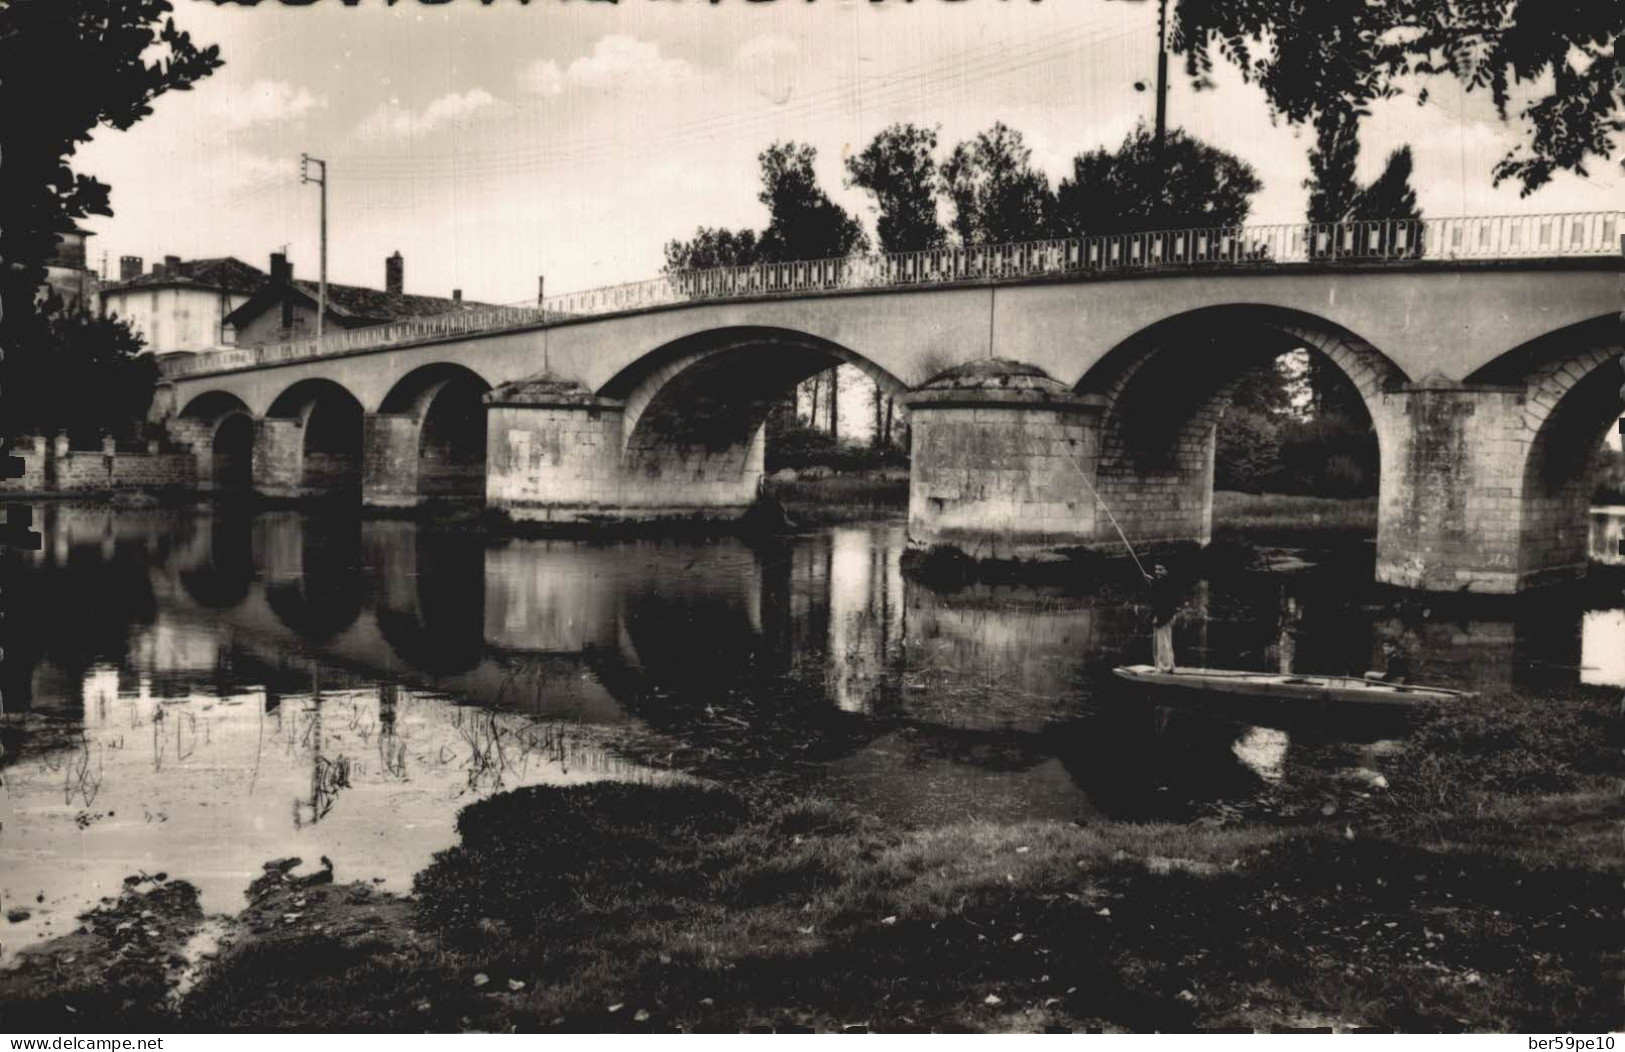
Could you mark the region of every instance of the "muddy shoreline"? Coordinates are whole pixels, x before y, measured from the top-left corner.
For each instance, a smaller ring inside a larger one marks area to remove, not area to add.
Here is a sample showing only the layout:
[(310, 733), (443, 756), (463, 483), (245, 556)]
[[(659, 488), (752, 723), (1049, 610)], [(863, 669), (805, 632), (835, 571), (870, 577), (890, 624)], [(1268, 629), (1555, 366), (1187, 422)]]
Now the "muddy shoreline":
[[(878, 1031), (1291, 1029), (1306, 1026), (1436, 1031), (1611, 1030), (1625, 1022), (1616, 993), (1625, 971), (1625, 927), (1618, 912), (1621, 725), (1606, 692), (1578, 690), (1539, 700), (1492, 698), (1476, 710), (1437, 713), (1407, 741), (1378, 748), (1328, 744), (1370, 774), (1301, 780), (1184, 822), (1032, 822), (899, 828), (831, 800), (814, 773), (768, 776), (744, 791), (703, 784), (674, 789), (619, 784), (511, 790), (464, 808), (457, 843), (420, 872), (411, 895), (383, 894), (367, 882), (335, 882), (324, 863), (271, 860), (234, 917), (204, 918), (184, 874), (136, 877), (70, 934), (28, 949), (0, 979), (0, 1025), (12, 1030), (621, 1031), (869, 1028)], [(196, 936), (211, 921), (210, 949), (199, 950)]]

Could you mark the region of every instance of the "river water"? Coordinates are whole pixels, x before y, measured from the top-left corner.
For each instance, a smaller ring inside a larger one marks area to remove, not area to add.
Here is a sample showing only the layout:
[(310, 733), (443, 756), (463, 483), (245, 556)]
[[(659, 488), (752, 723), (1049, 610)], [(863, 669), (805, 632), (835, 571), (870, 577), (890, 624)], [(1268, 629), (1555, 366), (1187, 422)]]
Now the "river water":
[[(1128, 704), (1110, 668), (1149, 656), (1144, 596), (1105, 588), (990, 585), (927, 587), (902, 573), (903, 529), (897, 522), (829, 528), (762, 543), (735, 539), (592, 542), (482, 538), (398, 521), (338, 521), (285, 510), (252, 516), (190, 510), (118, 510), (52, 504), (35, 507), (43, 550), (7, 553), (7, 613), (0, 747), (0, 902), (5, 960), (26, 943), (74, 929), (76, 916), (133, 874), (166, 872), (199, 885), (206, 911), (236, 911), (247, 883), (273, 857), (332, 858), (339, 880), (368, 880), (402, 892), (435, 852), (454, 843), (456, 811), (479, 796), (519, 786), (617, 779), (660, 784), (786, 769), (820, 779), (830, 793), (900, 823), (1037, 818), (1184, 818), (1290, 777), (1326, 728), (1159, 712)], [(1444, 609), (1373, 588), (1369, 542), (1333, 550), (1259, 549), (1254, 565), (1195, 584), (1176, 635), (1181, 664), (1355, 674), (1375, 665), (1385, 640), (1402, 645), (1419, 680), (1492, 692), (1578, 684), (1625, 687), (1625, 610), (1588, 592)]]

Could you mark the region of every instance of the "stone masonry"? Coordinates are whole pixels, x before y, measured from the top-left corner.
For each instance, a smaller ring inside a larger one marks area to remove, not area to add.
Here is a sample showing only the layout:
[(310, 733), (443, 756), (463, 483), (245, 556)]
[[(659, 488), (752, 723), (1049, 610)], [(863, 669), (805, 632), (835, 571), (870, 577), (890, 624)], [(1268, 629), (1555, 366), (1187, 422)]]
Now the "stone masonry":
[(1031, 558), (1066, 548), (1094, 544), (1098, 539), (1096, 503), (1090, 490), (1098, 458), (1101, 399), (1076, 395), (1033, 365), (988, 358), (955, 368), (934, 378), (907, 397), (913, 433), (908, 540), (912, 547), (950, 546), (981, 559)]
[(1520, 566), (1521, 510), (1528, 438), (1522, 426), (1522, 390), (1415, 385), (1382, 394), (1374, 416), (1382, 458), (1376, 577), (1381, 582), (1422, 590), (1509, 593), (1517, 590), (1525, 568)]

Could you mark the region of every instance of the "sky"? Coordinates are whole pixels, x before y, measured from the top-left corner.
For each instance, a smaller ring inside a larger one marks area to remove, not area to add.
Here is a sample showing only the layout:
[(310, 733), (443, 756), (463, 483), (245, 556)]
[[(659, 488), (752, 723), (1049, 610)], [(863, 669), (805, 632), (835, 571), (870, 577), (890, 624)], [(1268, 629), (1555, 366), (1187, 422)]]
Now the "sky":
[[(540, 274), (551, 294), (655, 276), (665, 242), (702, 225), (765, 227), (755, 155), (773, 140), (791, 138), (813, 144), (823, 187), (874, 230), (868, 195), (843, 185), (842, 159), (896, 120), (939, 126), (943, 152), (1000, 119), (1024, 132), (1038, 166), (1057, 184), (1077, 152), (1119, 142), (1153, 111), (1154, 93), (1134, 88), (1156, 75), (1156, 7), (1142, 0), (975, 0), (914, 3), (664, 0), (459, 3), (293, 7), (176, 0), (176, 21), (200, 42), (219, 44), (226, 65), (193, 89), (160, 97), (152, 115), (127, 131), (100, 130), (74, 165), (112, 184), (113, 218), (93, 217), (92, 259), (116, 276), (119, 256), (234, 256), (261, 267), (285, 245), (299, 277), (317, 276), (318, 191), (298, 180), (301, 152), (329, 161), (330, 281), (382, 286), (384, 258), (398, 249), (406, 258), (406, 291), (503, 303), (534, 300)], [(1512, 185), (1492, 186), (1491, 167), (1522, 135), (1499, 120), (1487, 96), (1436, 78), (1426, 106), (1411, 95), (1377, 105), (1364, 130), (1359, 176), (1372, 179), (1391, 148), (1412, 145), (1421, 209), (1429, 217), (1612, 209), (1621, 206), (1619, 167), (1600, 162), (1587, 179), (1565, 174), (1527, 199)], [(1168, 121), (1253, 163), (1265, 186), (1253, 201), (1251, 222), (1301, 222), (1312, 133), (1274, 121), (1261, 91), (1221, 64), (1214, 89), (1195, 91), (1174, 60)]]

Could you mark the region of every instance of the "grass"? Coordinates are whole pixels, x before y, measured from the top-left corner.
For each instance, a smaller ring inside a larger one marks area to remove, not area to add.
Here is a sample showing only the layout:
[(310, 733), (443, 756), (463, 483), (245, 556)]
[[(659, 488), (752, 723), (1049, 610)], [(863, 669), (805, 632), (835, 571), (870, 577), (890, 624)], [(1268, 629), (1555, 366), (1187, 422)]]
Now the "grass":
[[(103, 1026), (156, 1017), (172, 1030), (738, 1030), (758, 1026), (835, 1030), (858, 1024), (885, 1031), (1256, 1028), (1333, 1024), (1406, 1030), (1599, 1031), (1625, 1023), (1617, 996), (1625, 931), (1616, 900), (1625, 869), (1617, 759), (1625, 737), (1610, 693), (1576, 688), (1540, 699), (1496, 696), (1435, 711), (1404, 743), (1379, 747), (1332, 741), (1294, 745), (1297, 774), (1240, 808), (1211, 806), (1190, 822), (962, 822), (926, 828), (899, 828), (830, 800), (814, 772), (669, 788), (612, 784), (515, 790), (471, 804), (459, 816), (460, 843), (436, 856), (405, 899), (345, 886), (286, 888), (267, 880), (239, 925), (244, 933), (177, 1009), (99, 1002)], [(50, 985), (11, 1005), (9, 1023), (71, 1024)], [(1387, 790), (1334, 775), (1354, 763), (1382, 773)]]
[(1213, 521), (1216, 530), (1297, 532), (1322, 530), (1375, 532), (1377, 517), (1376, 498), (1335, 498), (1267, 493), (1254, 494), (1230, 491), (1217, 491), (1214, 495)]
[(890, 470), (831, 474), (817, 478), (802, 477), (788, 482), (767, 481), (764, 485), (764, 493), (782, 503), (790, 520), (801, 527), (898, 517), (906, 512), (909, 496), (909, 479), (906, 471)]

